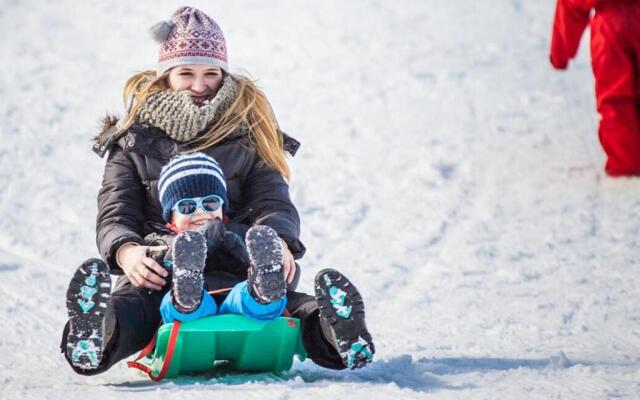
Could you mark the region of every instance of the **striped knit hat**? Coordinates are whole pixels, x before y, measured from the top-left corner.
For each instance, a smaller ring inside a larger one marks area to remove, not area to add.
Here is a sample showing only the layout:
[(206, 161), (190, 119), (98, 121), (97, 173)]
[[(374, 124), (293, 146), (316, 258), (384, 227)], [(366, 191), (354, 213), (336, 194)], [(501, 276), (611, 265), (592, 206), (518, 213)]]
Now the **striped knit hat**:
[(223, 209), (226, 213), (228, 202), (225, 178), (222, 170), (214, 158), (200, 152), (175, 156), (162, 168), (158, 183), (159, 198), (162, 208), (164, 221), (170, 222), (171, 210), (178, 200), (185, 198), (202, 197), (214, 194), (219, 196), (224, 200)]
[(152, 37), (161, 44), (157, 69), (157, 76), (176, 66), (191, 64), (205, 64), (217, 66), (224, 70), (228, 71), (226, 42), (222, 32), (217, 23), (203, 12), (195, 8), (182, 6), (176, 10), (168, 21), (162, 21), (151, 27)]

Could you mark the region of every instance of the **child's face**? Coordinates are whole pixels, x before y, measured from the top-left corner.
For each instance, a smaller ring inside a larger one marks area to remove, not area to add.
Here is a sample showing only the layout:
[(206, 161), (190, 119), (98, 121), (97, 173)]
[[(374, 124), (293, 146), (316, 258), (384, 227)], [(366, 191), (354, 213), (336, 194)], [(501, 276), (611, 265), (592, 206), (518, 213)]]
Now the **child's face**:
[[(198, 207), (195, 213), (188, 215), (184, 215), (174, 210), (171, 215), (171, 222), (176, 228), (180, 232), (196, 230), (203, 225), (205, 225), (210, 221), (217, 218), (222, 220), (223, 216), (222, 206), (215, 211), (209, 212), (204, 210), (200, 207)], [(201, 198), (194, 198), (198, 200)]]

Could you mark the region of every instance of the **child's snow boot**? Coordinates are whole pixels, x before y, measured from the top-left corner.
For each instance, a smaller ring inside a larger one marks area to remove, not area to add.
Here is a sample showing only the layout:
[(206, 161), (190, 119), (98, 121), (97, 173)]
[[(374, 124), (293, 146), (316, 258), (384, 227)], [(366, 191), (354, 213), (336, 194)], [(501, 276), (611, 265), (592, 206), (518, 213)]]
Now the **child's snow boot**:
[(68, 358), (74, 366), (85, 369), (96, 369), (100, 364), (104, 347), (104, 335), (105, 331), (104, 320), (105, 312), (109, 301), (111, 289), (111, 281), (108, 266), (100, 259), (88, 259), (76, 271), (69, 285), (66, 295), (66, 305), (69, 318), (69, 332), (67, 336), (66, 353)]
[(250, 264), (248, 272), (248, 282), (249, 290), (254, 299), (260, 303), (265, 304), (270, 303), (285, 296), (286, 292), (286, 284), (283, 266), (283, 252), (282, 245), (277, 234), (272, 228), (262, 225), (256, 225), (247, 231), (245, 240), (249, 256)]
[(364, 306), (362, 298), (355, 286), (341, 273), (332, 269), (323, 269), (315, 276), (315, 296), (319, 307), (321, 328), (330, 342), (334, 343), (337, 350), (341, 355), (344, 366), (352, 369), (361, 368), (372, 361), (375, 350), (371, 335), (366, 328)]
[(204, 280), (203, 275), (206, 260), (207, 250), (206, 240), (202, 234), (189, 231), (178, 234), (173, 244), (172, 255), (173, 253), (173, 269), (172, 292), (173, 303), (177, 310), (182, 313), (189, 313), (195, 311), (200, 305), (202, 300)]

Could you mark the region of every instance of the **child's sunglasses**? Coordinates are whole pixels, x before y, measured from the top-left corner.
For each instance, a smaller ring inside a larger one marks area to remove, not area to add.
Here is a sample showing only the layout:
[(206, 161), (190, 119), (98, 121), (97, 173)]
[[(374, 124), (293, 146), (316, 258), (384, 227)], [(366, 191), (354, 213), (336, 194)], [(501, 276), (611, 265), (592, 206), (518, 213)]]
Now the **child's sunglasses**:
[(172, 209), (182, 215), (191, 215), (197, 211), (198, 207), (207, 212), (213, 212), (219, 209), (224, 203), (223, 199), (219, 196), (215, 195), (209, 195), (199, 199), (189, 198), (185, 198), (178, 200)]

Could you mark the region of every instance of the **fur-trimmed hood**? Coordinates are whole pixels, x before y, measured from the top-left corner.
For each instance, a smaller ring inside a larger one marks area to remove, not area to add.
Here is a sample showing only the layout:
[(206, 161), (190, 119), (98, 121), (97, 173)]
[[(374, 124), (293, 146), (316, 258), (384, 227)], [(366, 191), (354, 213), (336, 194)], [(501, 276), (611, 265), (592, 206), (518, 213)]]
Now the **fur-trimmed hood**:
[(117, 129), (117, 124), (119, 121), (119, 117), (115, 115), (109, 114), (107, 113), (104, 117), (100, 119), (99, 124), (99, 133), (92, 139), (95, 141), (99, 141), (101, 137), (109, 131), (113, 129)]

